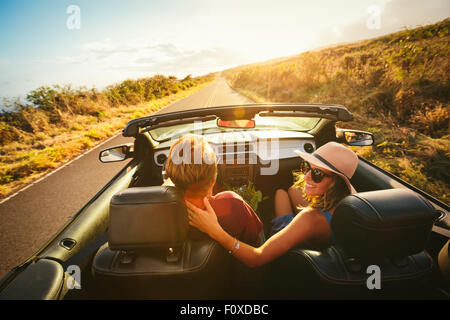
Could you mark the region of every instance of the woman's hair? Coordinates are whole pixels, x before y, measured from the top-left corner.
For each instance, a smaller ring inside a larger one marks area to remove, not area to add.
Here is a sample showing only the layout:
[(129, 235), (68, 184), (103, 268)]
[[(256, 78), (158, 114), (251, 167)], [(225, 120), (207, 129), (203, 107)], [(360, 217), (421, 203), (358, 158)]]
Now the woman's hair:
[(184, 194), (189, 187), (189, 193), (201, 196), (207, 192), (217, 174), (217, 165), (215, 153), (211, 146), (202, 136), (189, 134), (180, 138), (172, 144), (165, 166), (166, 173), (178, 189), (179, 188)]
[[(332, 174), (332, 178), (333, 180), (324, 195), (320, 196), (312, 196), (306, 195), (303, 191), (303, 196), (308, 202), (310, 207), (319, 209), (324, 210), (329, 210), (337, 205), (342, 199), (350, 194), (348, 187), (344, 180), (336, 174)], [(294, 188), (300, 188), (304, 191), (305, 183), (304, 174), (298, 171), (293, 172), (295, 182), (294, 183)]]

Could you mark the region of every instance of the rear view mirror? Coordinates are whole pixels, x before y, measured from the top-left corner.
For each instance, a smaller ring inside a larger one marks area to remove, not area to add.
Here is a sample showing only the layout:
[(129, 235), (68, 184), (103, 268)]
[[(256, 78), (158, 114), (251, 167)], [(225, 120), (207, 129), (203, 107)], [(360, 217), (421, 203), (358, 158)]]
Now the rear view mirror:
[(344, 129), (336, 129), (336, 137), (339, 139), (337, 140), (343, 142), (351, 146), (368, 146), (373, 145), (374, 141), (373, 135), (372, 133), (358, 130)]
[(133, 145), (134, 144), (130, 143), (129, 144), (112, 147), (101, 151), (99, 154), (99, 160), (104, 163), (115, 162), (122, 161), (133, 156)]
[(255, 128), (255, 121), (253, 120), (224, 120), (218, 119), (217, 121), (217, 125), (218, 127), (231, 128)]

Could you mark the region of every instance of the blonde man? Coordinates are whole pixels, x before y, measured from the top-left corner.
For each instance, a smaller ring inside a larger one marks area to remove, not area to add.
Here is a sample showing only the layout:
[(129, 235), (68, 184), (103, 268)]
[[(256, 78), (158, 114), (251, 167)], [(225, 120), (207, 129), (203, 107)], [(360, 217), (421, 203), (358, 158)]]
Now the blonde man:
[(202, 136), (194, 135), (190, 134), (182, 137), (173, 143), (170, 149), (168, 158), (165, 165), (165, 172), (178, 189), (182, 191), (184, 195), (184, 199), (200, 208), (205, 209), (203, 202), (203, 198), (207, 197), (216, 214), (219, 224), (230, 234), (244, 242), (256, 245), (260, 245), (260, 239), (259, 235), (263, 226), (259, 218), (250, 206), (236, 193), (229, 191), (221, 192), (213, 196), (213, 190), (217, 177), (217, 165), (215, 152), (209, 144)]

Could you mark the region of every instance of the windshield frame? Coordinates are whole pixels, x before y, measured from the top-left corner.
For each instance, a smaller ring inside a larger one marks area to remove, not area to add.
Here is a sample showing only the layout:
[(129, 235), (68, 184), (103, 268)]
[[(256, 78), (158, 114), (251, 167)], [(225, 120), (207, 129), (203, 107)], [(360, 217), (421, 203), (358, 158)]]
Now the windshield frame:
[(278, 112), (282, 111), (289, 112), (303, 112), (303, 116), (309, 115), (334, 121), (342, 121), (344, 122), (353, 120), (353, 116), (344, 106), (338, 105), (310, 104), (290, 104), (268, 103), (262, 104), (251, 104), (211, 107), (196, 109), (191, 109), (168, 113), (158, 113), (145, 117), (136, 119), (129, 121), (123, 131), (123, 136), (128, 137), (135, 137), (144, 132), (150, 130), (156, 126), (169, 121), (184, 119), (200, 120), (206, 116), (215, 116), (225, 120), (251, 119), (262, 112), (274, 112), (281, 116)]
[[(293, 117), (281, 116), (265, 116), (256, 115), (254, 119), (255, 121), (255, 128), (232, 128), (218, 127), (217, 122), (218, 118), (213, 119), (209, 118), (205, 121), (201, 121), (205, 119), (197, 119), (192, 122), (187, 122), (186, 120), (182, 120), (170, 126), (165, 125), (146, 129), (145, 131), (149, 133), (153, 140), (159, 142), (163, 142), (187, 134), (197, 134), (202, 135), (206, 134), (235, 132), (246, 131), (282, 131), (305, 132), (312, 130), (320, 123), (323, 118), (306, 116), (305, 117), (297, 116)], [(300, 123), (295, 123), (294, 119), (297, 120), (301, 119), (303, 120), (307, 119), (311, 121), (310, 125), (308, 127), (302, 126), (301, 128)], [(291, 124), (291, 126), (282, 126), (282, 123), (276, 123), (272, 125), (268, 125), (277, 117), (281, 122), (285, 122), (287, 124)], [(259, 124), (258, 120), (264, 122)], [(158, 134), (157, 135), (158, 131), (162, 133)], [(171, 130), (167, 132), (163, 131)]]

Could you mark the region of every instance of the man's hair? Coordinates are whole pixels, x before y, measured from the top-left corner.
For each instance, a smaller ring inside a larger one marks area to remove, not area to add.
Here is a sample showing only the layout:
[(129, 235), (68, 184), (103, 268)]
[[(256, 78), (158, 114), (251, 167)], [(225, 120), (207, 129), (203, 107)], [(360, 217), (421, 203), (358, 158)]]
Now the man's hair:
[(211, 146), (202, 136), (189, 134), (180, 138), (172, 144), (165, 166), (166, 173), (178, 189), (185, 193), (189, 187), (189, 192), (198, 195), (204, 195), (211, 186), (212, 181), (215, 177), (217, 172), (217, 165), (215, 153)]

